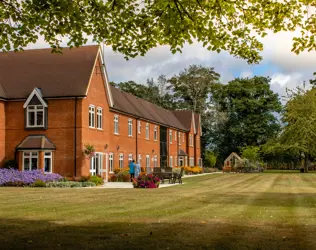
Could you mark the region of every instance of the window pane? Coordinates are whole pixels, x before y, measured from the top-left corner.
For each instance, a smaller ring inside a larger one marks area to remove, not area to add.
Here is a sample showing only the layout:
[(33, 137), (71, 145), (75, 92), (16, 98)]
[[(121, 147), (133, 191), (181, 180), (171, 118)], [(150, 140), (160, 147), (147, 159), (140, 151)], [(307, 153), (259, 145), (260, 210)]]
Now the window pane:
[(43, 111), (37, 111), (37, 124), (35, 125), (42, 126), (43, 124)]
[(38, 156), (38, 152), (31, 152), (31, 156), (33, 157), (37, 157)]
[(45, 152), (45, 156), (51, 156), (51, 152)]
[(35, 112), (28, 112), (28, 125), (33, 126), (35, 125)]
[(29, 171), (30, 169), (29, 158), (24, 158), (24, 171)]
[(51, 172), (51, 158), (44, 158), (44, 171), (47, 172)]
[(31, 168), (32, 170), (36, 170), (37, 168), (37, 158), (32, 158), (31, 161)]

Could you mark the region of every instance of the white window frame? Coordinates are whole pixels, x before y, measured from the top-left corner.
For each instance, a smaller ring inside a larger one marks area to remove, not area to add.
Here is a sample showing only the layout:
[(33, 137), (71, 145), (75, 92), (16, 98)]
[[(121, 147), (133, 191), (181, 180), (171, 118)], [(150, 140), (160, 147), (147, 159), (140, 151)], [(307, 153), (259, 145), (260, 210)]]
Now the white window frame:
[(189, 166), (192, 166), (190, 167), (194, 166), (194, 159), (195, 158), (191, 157), (189, 159)]
[(158, 157), (156, 154), (154, 157), (154, 167), (158, 167)]
[(100, 107), (98, 107), (97, 110), (97, 129), (102, 130), (103, 128), (103, 109)]
[(178, 132), (178, 144), (181, 145), (181, 132)]
[(141, 154), (138, 154), (138, 161), (141, 167), (141, 158), (142, 160)]
[(138, 134), (141, 134), (141, 122), (142, 121), (138, 120)]
[(95, 106), (93, 105), (89, 105), (89, 128), (95, 128)]
[(149, 123), (146, 123), (146, 139), (149, 140), (150, 138), (150, 132)]
[(121, 153), (119, 155), (119, 168), (122, 169), (124, 168), (124, 155), (125, 154)]
[(114, 115), (114, 134), (118, 135), (119, 133), (119, 116), (118, 115)]
[(156, 125), (154, 128), (154, 140), (157, 141), (158, 139), (158, 132), (157, 131), (158, 129)]
[(128, 136), (131, 137), (133, 136), (133, 120), (132, 119), (128, 119)]
[[(31, 166), (32, 168), (32, 159), (37, 159), (37, 162), (36, 169), (38, 169), (39, 153), (38, 151), (23, 151), (23, 155), (22, 159), (23, 161), (23, 165), (22, 167), (23, 171), (28, 171), (32, 171)], [(29, 169), (27, 170), (25, 168), (24, 161), (25, 159), (29, 159)], [(25, 153), (28, 153), (29, 155), (30, 156), (25, 156)]]
[(133, 154), (129, 154), (128, 157), (128, 163), (130, 163), (133, 159)]
[[(53, 160), (52, 151), (44, 151), (44, 172), (48, 173), (52, 173), (53, 171), (52, 172)], [(45, 159), (50, 159), (50, 171), (46, 171), (45, 168)]]
[(175, 141), (177, 141), (177, 131), (175, 131)]
[(146, 169), (150, 168), (150, 156), (148, 155), (146, 155)]
[(185, 133), (182, 133), (182, 141), (184, 144), (185, 140), (185, 138), (184, 140), (185, 136)]
[(169, 167), (173, 167), (173, 157), (171, 155), (170, 158)]
[(109, 153), (109, 172), (112, 173), (114, 172), (114, 154), (113, 153)]
[(103, 153), (101, 152), (95, 152), (95, 154), (90, 160), (90, 175), (94, 176), (99, 175), (101, 175), (103, 171)]
[(193, 147), (192, 146), (192, 134), (189, 134), (189, 146)]
[(172, 143), (172, 130), (170, 130), (169, 133), (169, 141), (171, 145)]
[[(27, 124), (26, 124), (28, 128), (40, 128), (45, 127), (45, 107), (42, 105), (28, 105), (26, 110), (27, 118)], [(42, 120), (43, 118), (43, 123), (42, 125), (38, 125), (37, 122), (37, 113), (40, 113), (38, 112), (42, 112), (43, 115)], [(31, 125), (29, 120), (30, 116), (30, 113), (34, 113), (34, 125)], [(30, 109), (32, 107), (35, 109)]]
[(175, 157), (175, 167), (179, 166), (178, 165), (178, 159), (176, 155)]

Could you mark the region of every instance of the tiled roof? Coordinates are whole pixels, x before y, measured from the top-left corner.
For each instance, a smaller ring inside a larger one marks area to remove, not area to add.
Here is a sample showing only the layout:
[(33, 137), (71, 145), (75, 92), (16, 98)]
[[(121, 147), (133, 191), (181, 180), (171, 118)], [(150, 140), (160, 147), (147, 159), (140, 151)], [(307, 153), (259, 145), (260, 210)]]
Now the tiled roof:
[(30, 149), (45, 150), (43, 149), (55, 150), (56, 148), (56, 146), (44, 135), (29, 135), (17, 146), (17, 150), (25, 150)]
[(26, 50), (22, 52), (14, 52), (0, 53), (0, 98), (12, 99), (27, 98), (35, 87), (42, 89), (43, 97), (62, 97), (85, 96), (89, 81), (99, 48), (99, 46), (84, 46), (77, 48), (63, 48), (63, 54), (52, 54), (50, 49), (46, 49)]
[[(171, 127), (186, 131), (190, 131), (190, 126), (192, 118), (192, 111), (172, 111), (164, 109), (156, 105), (139, 98), (128, 93), (122, 91), (112, 86), (111, 85), (111, 90), (114, 100), (114, 104), (113, 109), (132, 115), (138, 117), (151, 121), (155, 122)], [(181, 113), (182, 115), (178, 117), (177, 113)]]

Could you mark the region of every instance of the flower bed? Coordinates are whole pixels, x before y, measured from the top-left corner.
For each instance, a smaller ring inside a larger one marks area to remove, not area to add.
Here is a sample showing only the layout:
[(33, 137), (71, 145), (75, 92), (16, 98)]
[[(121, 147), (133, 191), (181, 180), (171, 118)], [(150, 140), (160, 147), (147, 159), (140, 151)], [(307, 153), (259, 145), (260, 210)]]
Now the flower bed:
[(188, 167), (190, 166), (185, 166), (184, 169), (185, 174), (189, 175), (192, 174), (201, 174), (202, 172), (202, 168), (198, 166)]
[(41, 170), (37, 170), (27, 171), (22, 172), (14, 169), (0, 169), (0, 186), (30, 186), (34, 183), (39, 180), (45, 183), (59, 181), (63, 178), (59, 174), (49, 173), (45, 173)]
[(151, 174), (149, 174), (141, 173), (138, 177), (133, 179), (133, 187), (136, 188), (158, 188), (160, 183), (160, 179), (159, 178), (154, 176)]
[(109, 181), (112, 182), (128, 182), (132, 181), (130, 179), (129, 169), (128, 167), (126, 168), (121, 169), (119, 168), (115, 168), (114, 170), (114, 174), (113, 174), (109, 177)]

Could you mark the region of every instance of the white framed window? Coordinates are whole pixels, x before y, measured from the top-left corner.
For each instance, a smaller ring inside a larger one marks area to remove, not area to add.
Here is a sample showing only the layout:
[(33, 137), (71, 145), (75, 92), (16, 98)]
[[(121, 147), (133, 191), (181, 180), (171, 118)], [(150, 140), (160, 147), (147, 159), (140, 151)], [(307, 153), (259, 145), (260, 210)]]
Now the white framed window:
[(119, 116), (118, 115), (114, 115), (114, 134), (119, 134)]
[(94, 176), (102, 174), (103, 170), (103, 153), (102, 153), (98, 152), (100, 153), (95, 153), (95, 154), (90, 160), (90, 175)]
[(141, 167), (141, 160), (142, 158), (140, 153), (138, 156), (138, 161)]
[(175, 131), (175, 135), (174, 136), (176, 142), (177, 140), (177, 131)]
[(169, 133), (169, 141), (171, 145), (172, 143), (172, 130), (170, 130)]
[(154, 140), (157, 141), (158, 139), (158, 130), (157, 132), (158, 129), (156, 125), (154, 128)]
[(141, 132), (141, 122), (142, 121), (138, 120), (138, 134), (142, 133)]
[(193, 135), (189, 134), (189, 145), (192, 146), (192, 136)]
[(91, 128), (95, 128), (95, 106), (93, 105), (89, 105), (89, 127)]
[(182, 133), (182, 141), (184, 144), (184, 137), (185, 133)]
[(178, 144), (181, 145), (181, 132), (178, 132)]
[(109, 153), (109, 172), (112, 173), (113, 173), (114, 169), (114, 154), (113, 153)]
[(125, 154), (121, 153), (119, 155), (119, 168), (122, 169), (124, 168), (124, 155)]
[(102, 121), (103, 113), (103, 109), (99, 107), (97, 109), (97, 129), (103, 129), (103, 119)]
[(192, 157), (190, 157), (189, 162), (190, 166), (194, 166), (194, 158)]
[(179, 166), (178, 165), (178, 159), (176, 155), (175, 160), (175, 167)]
[(132, 137), (132, 127), (133, 123), (132, 119), (128, 119), (128, 136), (131, 137)]
[(146, 155), (146, 167), (147, 169), (150, 168), (150, 156), (148, 155)]
[(128, 156), (128, 161), (129, 163), (132, 162), (133, 158), (133, 156), (134, 155), (130, 154)]
[(158, 167), (158, 157), (156, 154), (154, 157), (154, 167)]
[(146, 123), (146, 139), (149, 140), (149, 125), (150, 124)]
[(173, 158), (174, 157), (170, 156), (170, 162), (169, 167), (173, 167)]
[(38, 169), (38, 152), (23, 152), (23, 171), (27, 171), (34, 170)]
[(44, 152), (44, 171), (48, 173), (52, 173), (52, 152)]
[(45, 123), (44, 118), (44, 107), (41, 105), (30, 105), (28, 106), (27, 107), (27, 127), (29, 128), (44, 127)]

